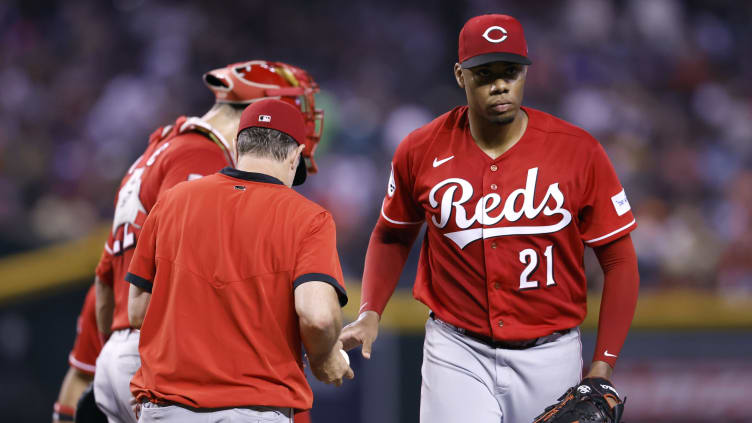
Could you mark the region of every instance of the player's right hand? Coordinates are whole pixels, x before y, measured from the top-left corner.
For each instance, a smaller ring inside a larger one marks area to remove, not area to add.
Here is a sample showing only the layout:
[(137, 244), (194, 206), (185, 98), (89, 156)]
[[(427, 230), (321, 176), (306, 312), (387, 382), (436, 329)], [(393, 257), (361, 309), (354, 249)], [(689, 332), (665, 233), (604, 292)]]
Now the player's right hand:
[(379, 324), (379, 315), (373, 311), (365, 311), (359, 315), (358, 319), (344, 327), (338, 339), (342, 342), (344, 350), (348, 351), (362, 345), (362, 356), (367, 359), (371, 358), (372, 345), (378, 336)]
[(319, 380), (327, 384), (333, 384), (336, 386), (341, 386), (343, 382), (343, 378), (354, 379), (354, 372), (340, 351), (342, 348), (342, 343), (337, 341), (331, 351), (324, 357), (320, 360), (310, 357), (308, 357), (313, 375)]

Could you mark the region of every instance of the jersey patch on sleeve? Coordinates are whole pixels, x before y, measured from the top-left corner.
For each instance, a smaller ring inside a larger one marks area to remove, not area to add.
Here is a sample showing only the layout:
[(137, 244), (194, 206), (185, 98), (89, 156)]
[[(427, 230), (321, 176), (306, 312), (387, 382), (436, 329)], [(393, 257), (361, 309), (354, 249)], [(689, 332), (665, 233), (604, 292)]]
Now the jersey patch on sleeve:
[(388, 184), (388, 188), (387, 193), (390, 198), (393, 197), (394, 194), (396, 190), (396, 185), (394, 177), (393, 163), (391, 166), (391, 170), (389, 179)]
[(611, 197), (612, 202), (614, 206), (616, 212), (619, 217), (631, 210), (631, 208), (627, 198), (624, 189), (622, 191), (615, 195)]
[(202, 178), (203, 176), (203, 175), (195, 173), (191, 173), (190, 175), (189, 173), (187, 180), (190, 181), (191, 181)]

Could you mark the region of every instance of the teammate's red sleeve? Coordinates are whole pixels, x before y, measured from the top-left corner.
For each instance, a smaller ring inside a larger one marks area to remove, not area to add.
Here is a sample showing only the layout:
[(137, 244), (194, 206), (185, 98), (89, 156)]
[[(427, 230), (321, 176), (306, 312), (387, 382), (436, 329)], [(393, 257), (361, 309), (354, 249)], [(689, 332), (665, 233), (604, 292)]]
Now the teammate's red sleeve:
[(362, 285), (361, 303), (359, 312), (374, 311), (381, 316), (398, 282), (412, 245), (422, 227), (418, 225), (408, 225), (401, 227), (394, 227), (382, 217), (377, 222), (372, 233), (367, 250)]
[(636, 255), (631, 236), (627, 234), (617, 240), (594, 249), (595, 253), (604, 272), (604, 284), (600, 309), (596, 347), (593, 359), (606, 362), (613, 367), (627, 336), (636, 308), (639, 286), (639, 275)]
[(77, 321), (77, 335), (74, 344), (74, 346), (69, 355), (69, 365), (86, 374), (93, 375), (96, 367), (96, 360), (103, 346), (102, 340), (98, 331), (96, 322), (95, 309), (96, 298), (94, 285), (92, 285), (88, 291), (80, 314)]
[(162, 166), (164, 169), (164, 176), (160, 185), (158, 197), (165, 191), (171, 188), (181, 182), (195, 179), (215, 173), (228, 165), (223, 151), (215, 144), (210, 140), (206, 138), (205, 142), (188, 146), (182, 146), (171, 151)]
[(103, 283), (109, 286), (113, 286), (113, 267), (112, 263), (113, 257), (112, 253), (109, 249), (108, 244), (111, 242), (109, 238), (104, 247), (101, 256), (95, 271), (96, 276), (98, 276)]
[(415, 200), (413, 193), (414, 177), (411, 171), (410, 135), (397, 147), (393, 157), (387, 191), (381, 206), (380, 216), (372, 232), (366, 255), (362, 284), (360, 312), (373, 311), (381, 315), (397, 284), (413, 243), (424, 221), (423, 209)]
[(159, 225), (160, 206), (164, 199), (157, 202), (147, 217), (142, 229), (125, 278), (126, 281), (148, 292), (152, 292), (152, 287), (156, 271), (156, 246), (157, 232)]
[(336, 228), (332, 216), (327, 212), (321, 212), (313, 218), (306, 228), (306, 234), (297, 249), (293, 281), (293, 289), (304, 283), (314, 281), (329, 283), (336, 290), (341, 307), (345, 305), (348, 301), (345, 289), (343, 276), (336, 246)]

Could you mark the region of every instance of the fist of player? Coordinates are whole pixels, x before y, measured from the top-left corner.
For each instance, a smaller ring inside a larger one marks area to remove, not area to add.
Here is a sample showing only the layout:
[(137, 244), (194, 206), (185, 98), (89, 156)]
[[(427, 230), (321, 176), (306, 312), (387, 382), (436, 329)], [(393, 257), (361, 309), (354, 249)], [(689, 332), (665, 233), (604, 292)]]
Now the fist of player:
[(349, 356), (345, 350), (344, 349), (340, 349), (340, 352), (348, 365), (350, 364), (350, 361)]
[(340, 386), (343, 382), (343, 378), (354, 379), (354, 373), (349, 364), (349, 358), (346, 352), (342, 350), (342, 343), (338, 341), (327, 356), (319, 360), (309, 357), (309, 361), (312, 372), (317, 379), (325, 383)]

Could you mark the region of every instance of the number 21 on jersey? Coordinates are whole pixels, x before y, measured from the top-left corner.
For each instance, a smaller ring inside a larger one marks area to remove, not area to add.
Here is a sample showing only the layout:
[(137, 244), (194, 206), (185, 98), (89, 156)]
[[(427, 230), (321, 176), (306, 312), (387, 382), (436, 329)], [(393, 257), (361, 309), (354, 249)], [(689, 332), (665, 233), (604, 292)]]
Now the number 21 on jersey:
[[(536, 271), (538, 267), (539, 259), (538, 253), (536, 250), (528, 248), (519, 252), (519, 261), (526, 266), (523, 270), (520, 276), (520, 281), (519, 290), (526, 290), (535, 289), (539, 288), (539, 281), (529, 279), (532, 273)], [(555, 286), (556, 284), (554, 277), (553, 263), (554, 259), (553, 249), (553, 245), (548, 245), (545, 250), (544, 255), (546, 263), (546, 286)]]

